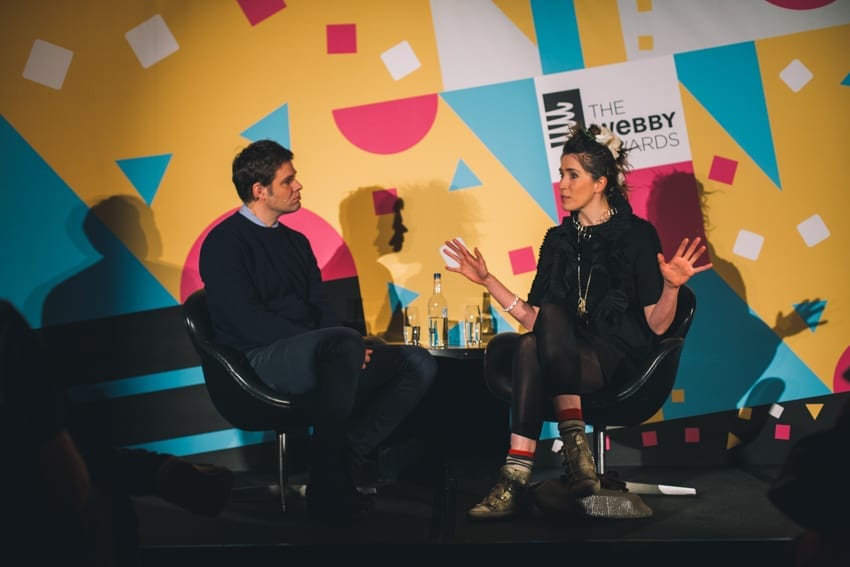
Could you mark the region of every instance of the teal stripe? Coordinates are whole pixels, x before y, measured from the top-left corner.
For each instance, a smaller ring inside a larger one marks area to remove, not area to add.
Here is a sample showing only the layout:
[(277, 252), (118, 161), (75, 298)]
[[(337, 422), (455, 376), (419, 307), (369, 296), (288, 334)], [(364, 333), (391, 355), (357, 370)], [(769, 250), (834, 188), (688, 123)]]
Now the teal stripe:
[(198, 385), (204, 383), (203, 374), (200, 366), (119, 380), (78, 386), (69, 389), (69, 395), (73, 403), (84, 403), (162, 391), (172, 389)]
[(583, 69), (584, 64), (575, 9), (572, 0), (532, 0), (531, 4), (538, 47), (543, 73), (548, 74)]
[(253, 431), (249, 432), (238, 429), (229, 429), (218, 431), (138, 444), (126, 447), (130, 449), (143, 449), (154, 452), (182, 456), (218, 451), (259, 444), (276, 440), (276, 435), (274, 431), (257, 432)]

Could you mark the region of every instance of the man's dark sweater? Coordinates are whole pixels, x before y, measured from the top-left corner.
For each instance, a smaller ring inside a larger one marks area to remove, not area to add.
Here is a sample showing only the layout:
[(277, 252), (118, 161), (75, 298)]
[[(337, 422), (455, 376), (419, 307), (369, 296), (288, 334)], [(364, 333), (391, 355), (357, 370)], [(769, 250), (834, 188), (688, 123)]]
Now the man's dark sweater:
[(318, 264), (309, 242), (303, 234), (280, 223), (275, 227), (266, 227), (256, 224), (237, 211), (212, 229), (202, 245), (199, 262), (200, 274), (206, 289), (217, 340), (245, 352), (268, 345), (277, 340), (320, 328), (340, 325), (324, 289)]

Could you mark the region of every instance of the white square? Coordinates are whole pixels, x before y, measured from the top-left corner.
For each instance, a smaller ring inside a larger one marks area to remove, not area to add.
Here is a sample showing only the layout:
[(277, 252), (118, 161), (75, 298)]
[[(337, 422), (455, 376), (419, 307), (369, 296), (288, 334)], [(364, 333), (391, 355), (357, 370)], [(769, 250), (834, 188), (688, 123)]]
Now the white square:
[(811, 247), (821, 242), (830, 236), (830, 232), (819, 214), (815, 214), (797, 225), (797, 229), (807, 246)]
[(778, 404), (773, 403), (769, 409), (768, 414), (775, 418), (779, 419), (784, 412), (784, 407)]
[(405, 40), (381, 54), (381, 58), (394, 80), (398, 80), (406, 76), (419, 68), (421, 64), (411, 47), (409, 43)]
[(73, 52), (65, 48), (38, 39), (34, 42), (22, 76), (27, 79), (57, 90), (61, 89), (73, 56)]
[(785, 67), (780, 73), (780, 77), (793, 92), (798, 92), (813, 78), (813, 74), (803, 63), (795, 59)]
[(147, 68), (177, 51), (179, 47), (175, 39), (161, 16), (157, 14), (141, 24), (126, 32), (125, 36), (143, 68)]
[(733, 248), (733, 253), (739, 256), (752, 260), (757, 260), (760, 254), (764, 241), (764, 237), (755, 233), (742, 229), (738, 233), (736, 241)]

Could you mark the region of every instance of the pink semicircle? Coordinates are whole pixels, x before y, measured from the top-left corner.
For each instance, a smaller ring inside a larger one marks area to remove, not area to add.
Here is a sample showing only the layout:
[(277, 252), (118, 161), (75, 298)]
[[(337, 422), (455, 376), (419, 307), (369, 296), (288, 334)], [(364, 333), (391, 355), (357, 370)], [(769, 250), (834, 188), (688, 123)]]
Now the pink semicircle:
[(439, 100), (436, 94), (420, 96), (334, 110), (333, 117), (340, 132), (355, 146), (367, 152), (378, 154), (389, 154), (398, 153), (408, 149), (424, 138), (434, 124)]
[[(350, 250), (338, 232), (320, 216), (302, 207), (299, 211), (281, 217), (280, 221), (287, 226), (304, 234), (309, 239), (322, 274), (323, 281), (329, 281), (357, 276), (356, 267)], [(217, 218), (205, 228), (192, 245), (184, 264), (181, 278), (180, 293), (182, 302), (193, 292), (203, 286), (198, 267), (200, 248), (209, 231), (227, 217), (234, 213), (237, 209), (233, 209)]]
[(769, 3), (782, 8), (793, 10), (808, 10), (817, 9), (832, 3), (836, 0), (767, 0)]

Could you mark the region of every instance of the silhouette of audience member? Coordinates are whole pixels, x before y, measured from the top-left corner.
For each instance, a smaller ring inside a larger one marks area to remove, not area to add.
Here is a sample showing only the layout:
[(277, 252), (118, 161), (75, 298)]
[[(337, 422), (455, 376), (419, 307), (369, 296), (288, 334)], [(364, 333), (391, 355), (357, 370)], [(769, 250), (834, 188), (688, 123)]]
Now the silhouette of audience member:
[(850, 516), (846, 513), (850, 505), (850, 494), (843, 482), (850, 469), (850, 453), (847, 448), (850, 437), (850, 398), (844, 404), (833, 427), (802, 438), (793, 446), (781, 473), (768, 490), (768, 499), (783, 513), (806, 530), (798, 540), (795, 567), (845, 567), (850, 564)]
[(9, 301), (0, 298), (0, 437), (7, 459), (0, 471), (3, 524), (1, 549), (8, 557), (25, 558), (27, 564), (41, 565), (60, 560), (63, 565), (95, 567), (138, 565), (138, 521), (131, 496), (157, 495), (194, 513), (206, 515), (216, 515), (228, 500), (233, 481), (232, 471), (223, 467), (193, 464), (174, 456), (139, 450), (113, 449), (87, 454), (72, 434), (72, 410), (64, 391), (55, 381), (60, 366), (52, 362), (38, 335)]

